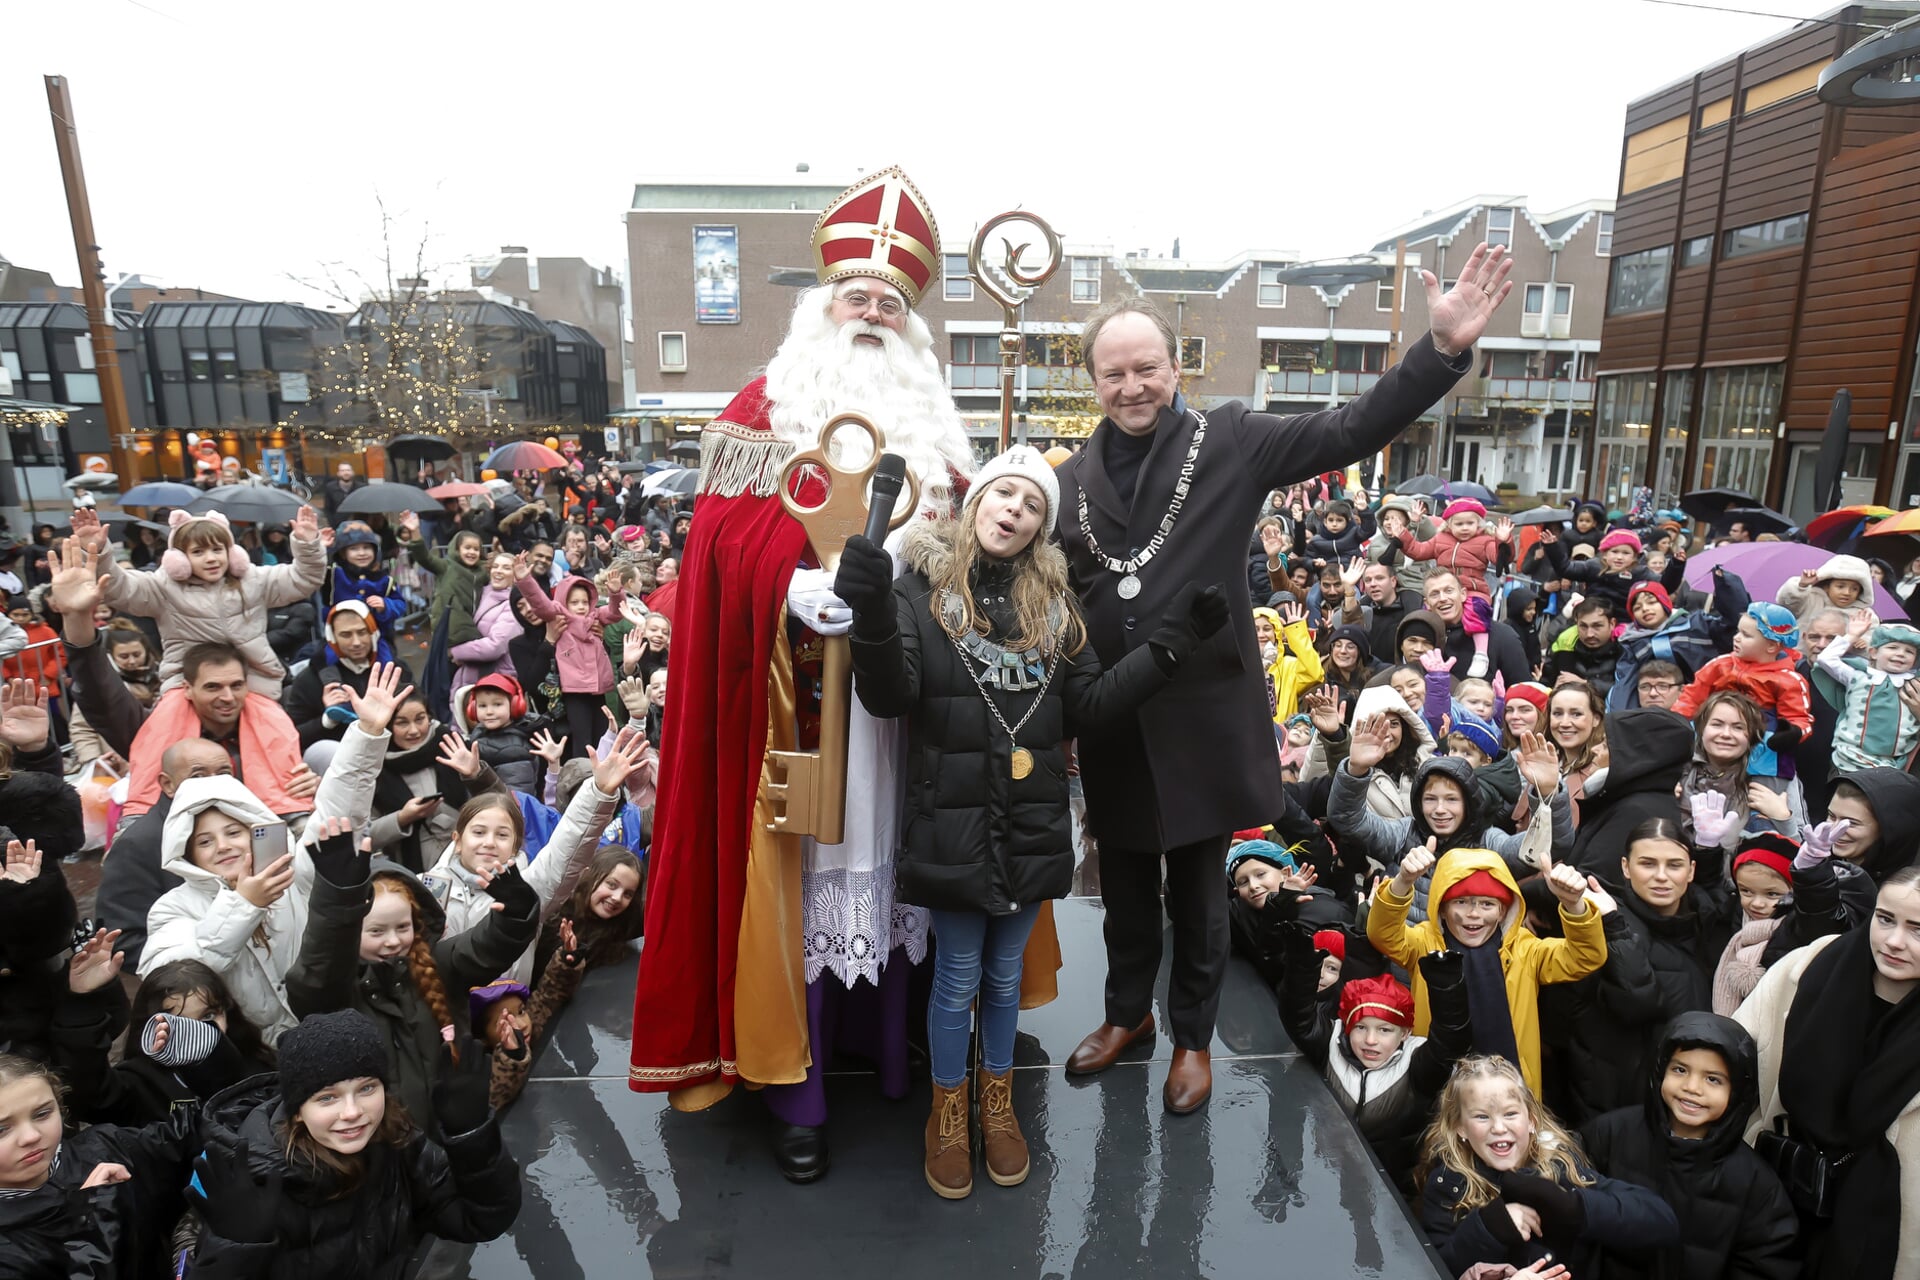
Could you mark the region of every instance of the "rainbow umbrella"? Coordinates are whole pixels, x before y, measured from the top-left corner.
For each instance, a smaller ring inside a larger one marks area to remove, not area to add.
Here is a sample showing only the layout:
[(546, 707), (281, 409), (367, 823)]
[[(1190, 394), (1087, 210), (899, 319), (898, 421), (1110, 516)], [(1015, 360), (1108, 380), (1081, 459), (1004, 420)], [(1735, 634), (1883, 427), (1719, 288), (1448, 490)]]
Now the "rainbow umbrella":
[(1818, 515), (1803, 528), (1810, 544), (1836, 550), (1849, 540), (1860, 535), (1864, 526), (1897, 514), (1893, 509), (1877, 505), (1857, 505), (1844, 507)]
[(1870, 525), (1864, 530), (1864, 534), (1870, 536), (1893, 533), (1920, 534), (1920, 507), (1900, 512)]

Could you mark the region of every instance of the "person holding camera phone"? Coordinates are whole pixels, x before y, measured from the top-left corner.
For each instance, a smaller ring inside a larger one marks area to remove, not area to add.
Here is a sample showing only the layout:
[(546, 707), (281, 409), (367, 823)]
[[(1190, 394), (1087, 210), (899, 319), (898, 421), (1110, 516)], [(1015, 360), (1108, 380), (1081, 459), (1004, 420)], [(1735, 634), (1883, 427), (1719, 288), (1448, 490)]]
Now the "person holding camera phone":
[[(156, 902), (148, 914), (148, 937), (139, 968), (143, 976), (174, 960), (198, 960), (216, 971), (225, 981), (236, 1003), (270, 1046), (299, 1020), (287, 1002), (285, 984), (307, 923), (307, 890), (296, 882), (296, 857), (286, 841), (286, 823), (236, 777), (221, 775), (186, 779), (176, 788), (162, 833), (161, 866), (183, 881)], [(408, 690), (397, 690), (398, 670), (383, 665), (375, 666), (366, 693), (350, 695), (358, 721), (353, 731), (387, 741), (387, 723)], [(371, 794), (345, 808), (364, 811)]]

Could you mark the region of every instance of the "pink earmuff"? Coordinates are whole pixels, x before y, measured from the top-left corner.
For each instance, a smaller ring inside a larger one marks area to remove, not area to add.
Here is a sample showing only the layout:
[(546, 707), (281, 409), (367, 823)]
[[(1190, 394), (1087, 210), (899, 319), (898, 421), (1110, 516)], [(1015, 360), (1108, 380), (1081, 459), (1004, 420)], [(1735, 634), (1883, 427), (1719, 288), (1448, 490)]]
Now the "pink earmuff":
[(231, 525), (222, 513), (212, 512), (201, 515), (193, 515), (176, 508), (169, 517), (168, 547), (161, 557), (161, 570), (174, 581), (185, 582), (191, 575), (191, 566), (184, 552), (173, 547), (172, 542), (180, 527), (192, 520), (204, 519), (213, 521), (227, 531), (230, 540), (228, 560), (228, 576), (235, 578), (243, 577), (250, 571), (252, 564), (247, 554), (232, 537)]

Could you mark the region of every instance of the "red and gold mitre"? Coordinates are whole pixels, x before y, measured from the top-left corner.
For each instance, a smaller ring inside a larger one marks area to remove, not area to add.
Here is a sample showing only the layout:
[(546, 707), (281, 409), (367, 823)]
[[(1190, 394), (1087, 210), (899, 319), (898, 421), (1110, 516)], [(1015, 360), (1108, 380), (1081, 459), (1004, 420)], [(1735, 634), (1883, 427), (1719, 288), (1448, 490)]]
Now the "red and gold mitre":
[(924, 197), (897, 165), (865, 177), (833, 200), (815, 224), (812, 245), (821, 284), (859, 276), (878, 278), (898, 288), (915, 308), (929, 284), (939, 276), (941, 260), (938, 233)]

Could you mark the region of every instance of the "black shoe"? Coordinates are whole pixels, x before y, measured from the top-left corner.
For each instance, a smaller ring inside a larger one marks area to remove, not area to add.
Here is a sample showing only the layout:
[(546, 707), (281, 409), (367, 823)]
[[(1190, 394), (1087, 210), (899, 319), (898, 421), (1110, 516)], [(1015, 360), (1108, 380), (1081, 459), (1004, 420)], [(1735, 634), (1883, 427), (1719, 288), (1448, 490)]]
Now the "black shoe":
[(828, 1149), (824, 1127), (776, 1124), (773, 1135), (773, 1154), (783, 1176), (791, 1182), (798, 1184), (810, 1183), (824, 1177), (829, 1167)]

